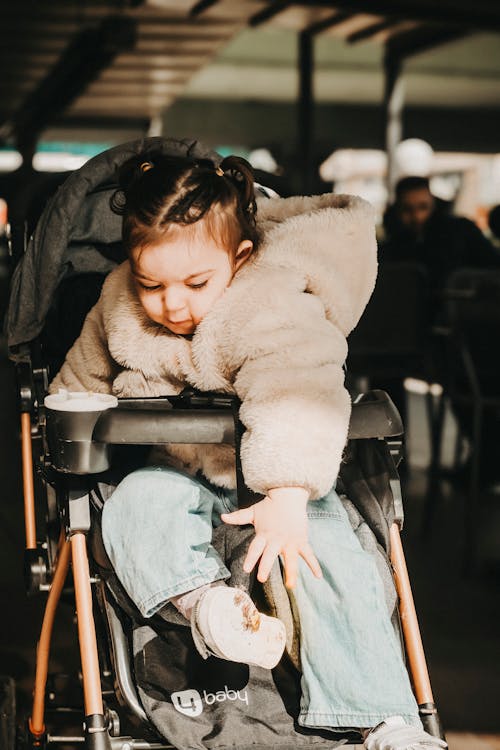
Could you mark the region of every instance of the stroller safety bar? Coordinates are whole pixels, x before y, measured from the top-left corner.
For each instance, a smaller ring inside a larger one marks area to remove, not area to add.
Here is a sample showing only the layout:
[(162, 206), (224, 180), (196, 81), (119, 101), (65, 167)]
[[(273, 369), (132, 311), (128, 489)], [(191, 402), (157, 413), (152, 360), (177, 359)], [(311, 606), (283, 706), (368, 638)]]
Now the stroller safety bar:
[[(121, 399), (115, 408), (82, 412), (46, 409), (47, 436), (53, 465), (57, 470), (74, 474), (93, 474), (108, 470), (110, 463), (110, 445), (149, 445), (171, 443), (237, 443), (241, 427), (238, 421), (238, 401), (235, 397), (218, 394), (192, 393), (176, 397), (149, 399)], [(392, 402), (384, 391), (372, 391), (368, 396), (362, 397), (353, 404), (348, 437), (352, 439), (397, 437), (402, 434), (403, 429), (400, 417)]]
[(132, 410), (119, 408), (114, 411), (107, 411), (97, 422), (92, 436), (94, 441), (116, 444), (152, 444), (168, 442), (175, 443), (234, 443), (234, 421), (231, 412), (216, 409), (212, 410), (190, 410), (162, 411)]
[(173, 410), (167, 399), (160, 399), (152, 409), (132, 408), (130, 403), (119, 403), (118, 408), (100, 412), (77, 413), (47, 410), (47, 436), (53, 465), (57, 470), (77, 474), (92, 474), (107, 470), (110, 465), (110, 446), (114, 444), (145, 445), (172, 443), (234, 443), (235, 435), (235, 423), (232, 411), (212, 410)]

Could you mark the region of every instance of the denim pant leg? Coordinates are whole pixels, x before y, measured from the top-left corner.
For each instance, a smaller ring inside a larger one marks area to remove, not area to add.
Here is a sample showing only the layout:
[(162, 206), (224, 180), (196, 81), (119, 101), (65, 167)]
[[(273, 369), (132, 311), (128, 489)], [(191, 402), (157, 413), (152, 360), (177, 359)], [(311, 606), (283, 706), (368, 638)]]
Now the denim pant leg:
[(219, 505), (220, 497), (192, 477), (167, 467), (145, 467), (126, 476), (104, 505), (102, 516), (102, 533), (104, 545), (119, 580), (144, 617), (150, 617), (171, 598), (213, 581), (228, 578), (230, 574), (211, 544), (212, 532), (212, 516), (214, 505)]
[(297, 585), (294, 591), (301, 625), (302, 697), (299, 724), (310, 727), (371, 727), (391, 715), (402, 715), (408, 723), (420, 725), (417, 705), (411, 689), (408, 675), (386, 606), (382, 582), (372, 556), (363, 550), (350, 525), (347, 515), (337, 494), (332, 490), (326, 498), (308, 503), (309, 531), (310, 543), (322, 567), (323, 579), (317, 580), (301, 560)]

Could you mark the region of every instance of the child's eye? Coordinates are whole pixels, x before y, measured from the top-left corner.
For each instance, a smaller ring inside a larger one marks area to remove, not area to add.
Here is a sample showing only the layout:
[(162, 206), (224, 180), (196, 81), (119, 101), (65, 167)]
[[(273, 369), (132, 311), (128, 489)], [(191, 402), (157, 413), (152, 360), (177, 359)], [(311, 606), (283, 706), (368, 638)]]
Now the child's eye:
[(161, 285), (157, 285), (151, 286), (146, 285), (140, 282), (139, 281), (139, 286), (144, 290), (150, 292), (158, 290), (161, 288)]
[(189, 287), (190, 288), (194, 290), (198, 290), (201, 289), (207, 285), (208, 281), (209, 280), (206, 280), (202, 282), (197, 284), (190, 284)]

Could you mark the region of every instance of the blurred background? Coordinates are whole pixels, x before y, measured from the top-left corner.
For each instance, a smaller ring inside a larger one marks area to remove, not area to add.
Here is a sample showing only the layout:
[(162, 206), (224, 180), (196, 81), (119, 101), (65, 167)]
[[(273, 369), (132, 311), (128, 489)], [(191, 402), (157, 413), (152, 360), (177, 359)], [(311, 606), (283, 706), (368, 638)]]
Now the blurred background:
[[(47, 202), (71, 171), (112, 145), (151, 135), (198, 139), (223, 154), (238, 153), (253, 163), (258, 180), (283, 196), (334, 191), (360, 194), (375, 206), (381, 268), (376, 291), (359, 326), (349, 339), (348, 384), (353, 396), (374, 386), (387, 390), (402, 413), (406, 429), (406, 457), (401, 469), (407, 516), (404, 539), (437, 704), (454, 750), (500, 748), (500, 344), (500, 4), (495, 0), (320, 0), (302, 3), (280, 0), (21, 0), (0, 2), (0, 316), (6, 309), (10, 274)], [(0, 530), (1, 576), (5, 613), (0, 624), (0, 671), (17, 679), (19, 707), (29, 705), (35, 646), (43, 602), (25, 596), (22, 576), (23, 532), (18, 420), (14, 372), (1, 339)], [(71, 612), (62, 608), (53, 653), (55, 667), (62, 671), (75, 660)]]

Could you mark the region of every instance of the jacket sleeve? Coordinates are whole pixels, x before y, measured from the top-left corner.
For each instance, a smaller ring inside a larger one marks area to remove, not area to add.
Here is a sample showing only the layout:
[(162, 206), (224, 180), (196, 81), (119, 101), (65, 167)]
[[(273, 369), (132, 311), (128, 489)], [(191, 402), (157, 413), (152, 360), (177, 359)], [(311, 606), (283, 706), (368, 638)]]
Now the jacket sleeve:
[(107, 345), (103, 322), (102, 296), (86, 317), (80, 336), (69, 351), (59, 372), (51, 383), (49, 389), (51, 393), (56, 392), (60, 388), (65, 388), (72, 391), (93, 391), (103, 393), (111, 393), (113, 381), (119, 368), (111, 356)]
[(240, 330), (241, 361), (234, 384), (236, 392), (242, 402), (240, 417), (246, 429), (241, 446), (242, 469), (247, 485), (255, 491), (265, 493), (274, 487), (301, 486), (309, 490), (312, 500), (326, 495), (336, 480), (347, 435), (351, 406), (350, 397), (344, 386), (343, 364), (347, 353), (346, 340), (340, 329), (326, 318), (323, 305), (316, 296), (306, 293), (285, 294), (278, 292)]

